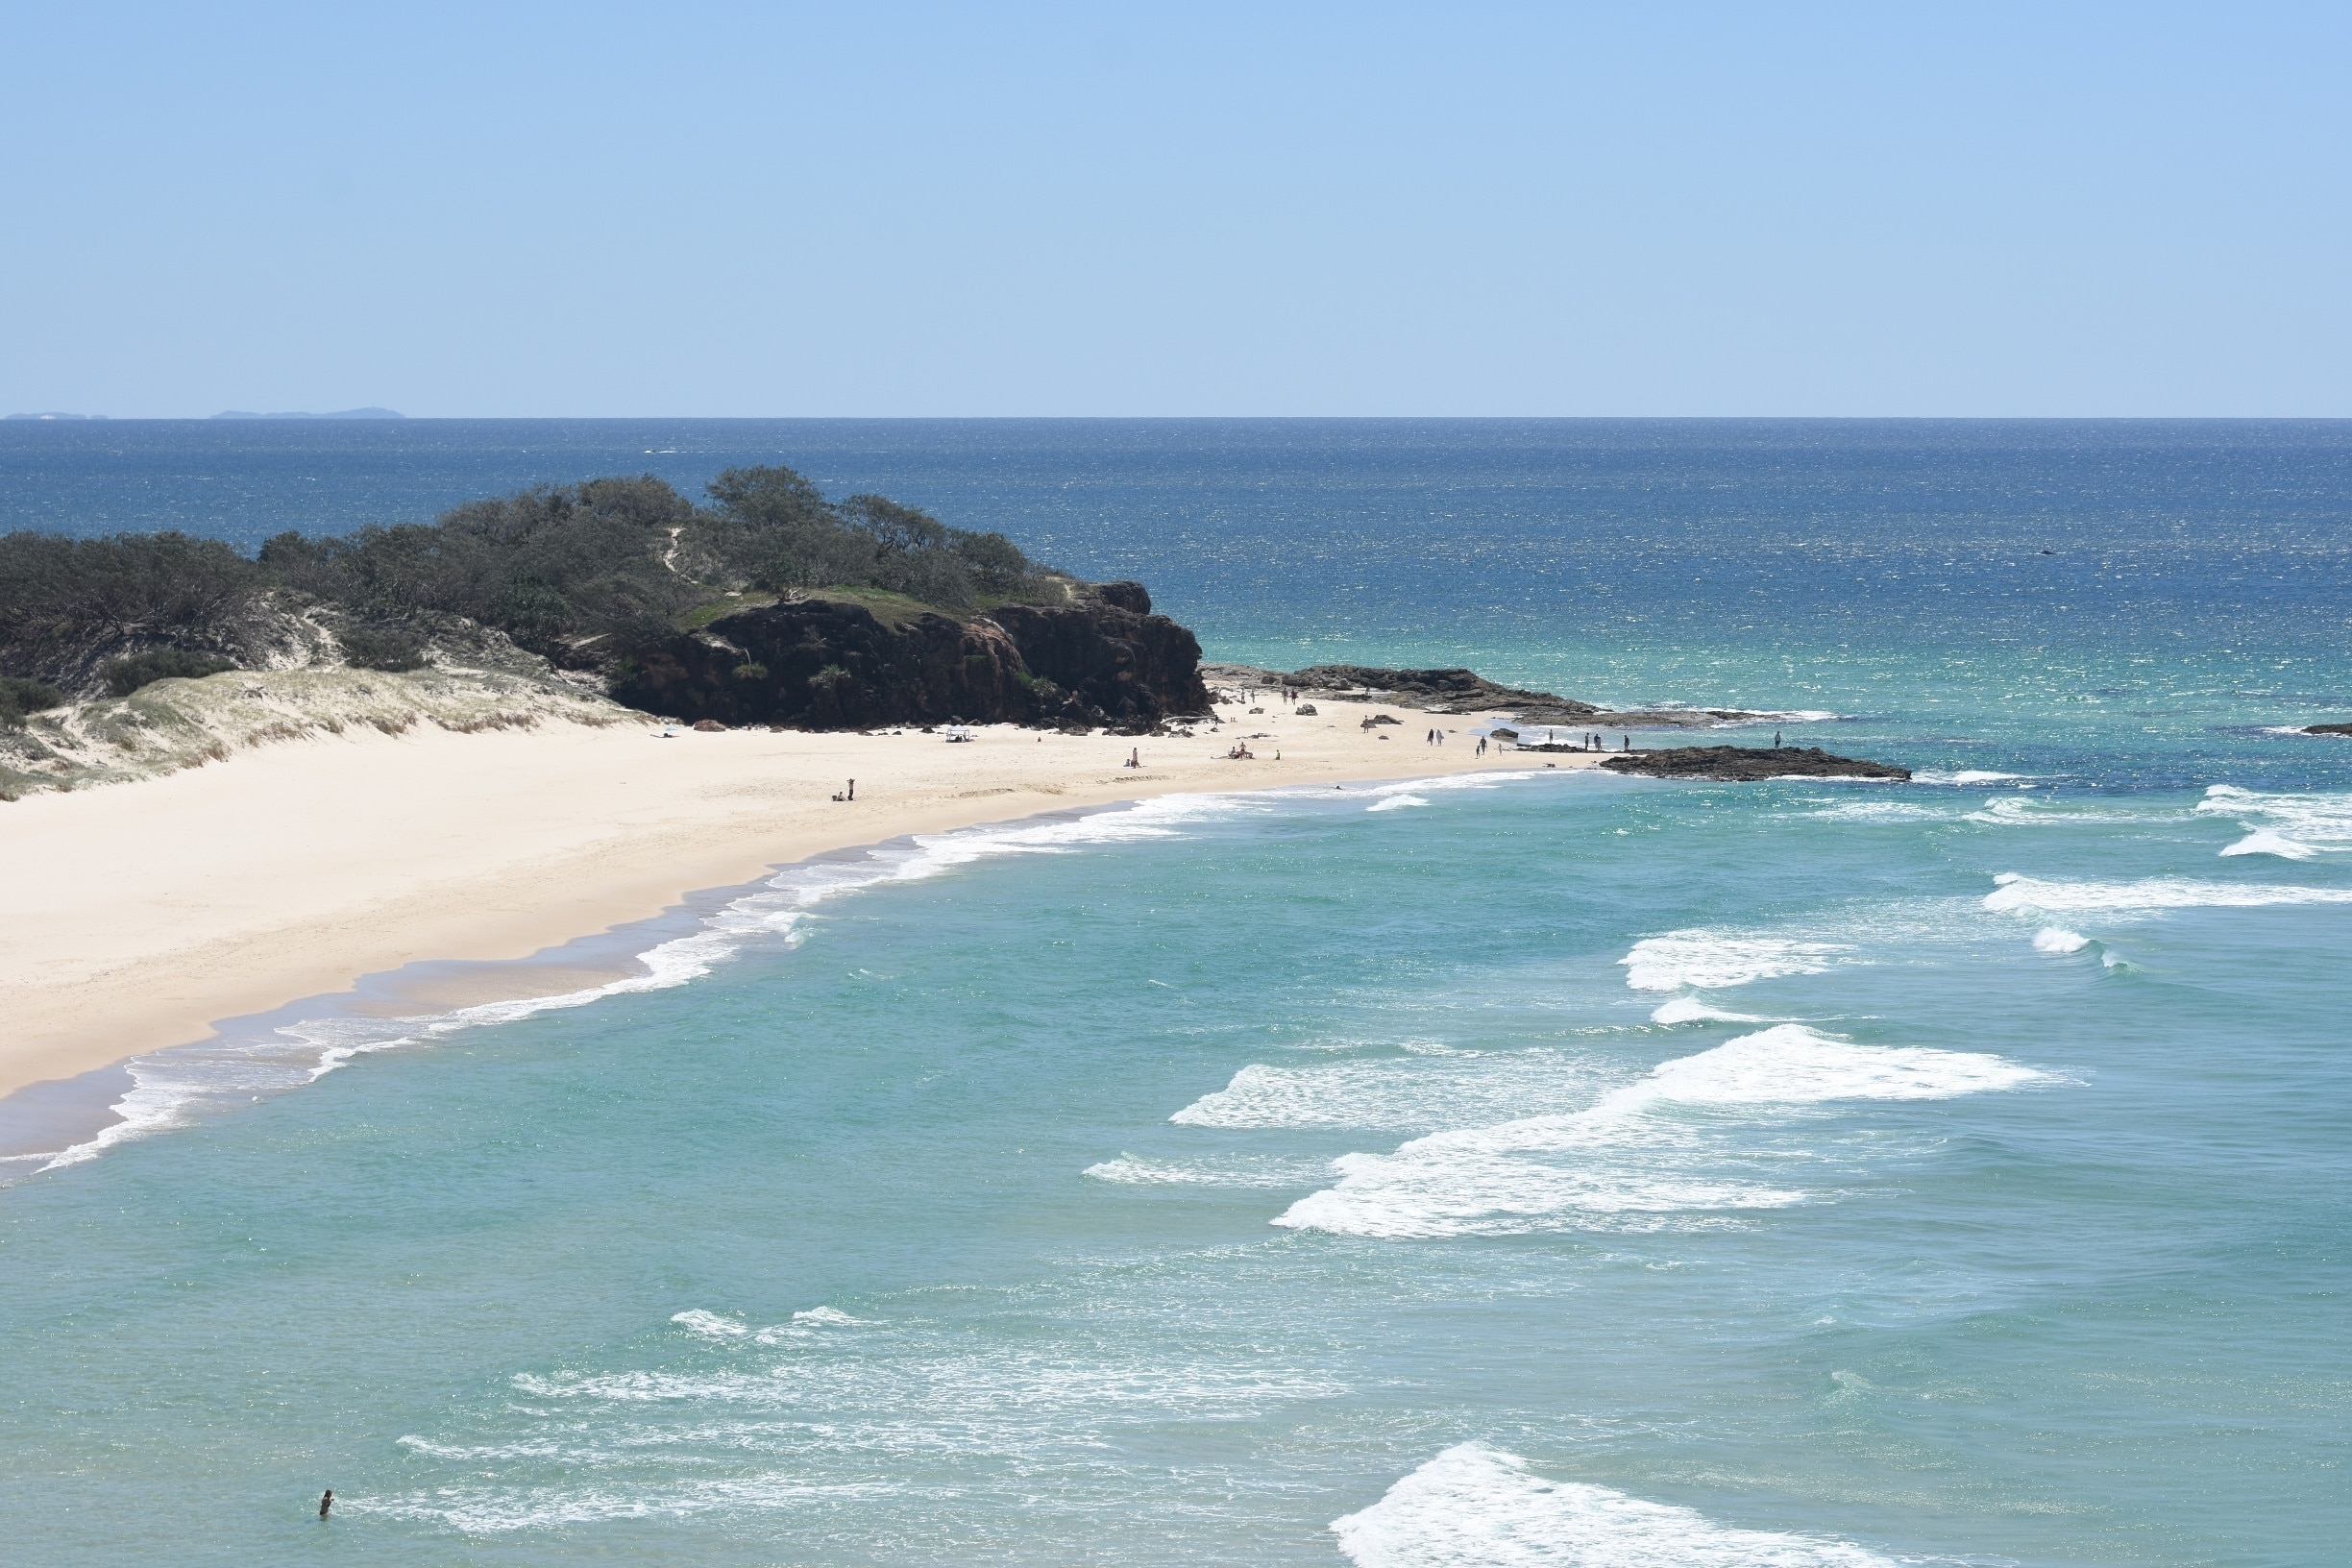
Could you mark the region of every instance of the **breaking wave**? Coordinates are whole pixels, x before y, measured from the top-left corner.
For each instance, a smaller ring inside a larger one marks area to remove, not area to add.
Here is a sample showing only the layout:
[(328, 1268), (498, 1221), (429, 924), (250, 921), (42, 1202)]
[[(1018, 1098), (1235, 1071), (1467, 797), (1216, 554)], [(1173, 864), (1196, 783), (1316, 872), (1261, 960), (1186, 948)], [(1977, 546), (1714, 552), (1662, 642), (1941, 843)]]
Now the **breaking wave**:
[(2224, 857), (2261, 854), (2293, 860), (2308, 860), (2352, 847), (2352, 795), (2309, 793), (2267, 795), (2232, 786), (2211, 786), (2195, 808), (2196, 815), (2234, 818), (2247, 830), (2246, 836), (2218, 851)]
[(2049, 1075), (1992, 1054), (1856, 1044), (1795, 1024), (1779, 1024), (1659, 1066), (1643, 1079), (1607, 1092), (1583, 1110), (1433, 1134), (1405, 1143), (1391, 1155), (1349, 1154), (1335, 1163), (1342, 1180), (1291, 1205), (1274, 1223), (1288, 1228), (1382, 1238), (1509, 1235), (1585, 1226), (1597, 1219), (1787, 1207), (1806, 1200), (1805, 1193), (1723, 1172), (1738, 1150), (1723, 1135), (1727, 1128), (1833, 1102), (1938, 1100), (2051, 1081)]
[(1850, 948), (1843, 944), (1694, 929), (1640, 940), (1619, 963), (1628, 969), (1628, 986), (1637, 990), (1718, 989), (1738, 986), (1761, 979), (1825, 972)]
[(2128, 914), (2197, 907), (2252, 907), (2352, 902), (2352, 890), (2274, 885), (2219, 883), (2172, 878), (2153, 878), (2118, 882), (2043, 880), (2006, 871), (1996, 876), (1997, 890), (1983, 898), (1982, 906), (1989, 911), (2059, 913), (2103, 911)]
[(1342, 1552), (1358, 1568), (1893, 1568), (1894, 1560), (1850, 1542), (1807, 1533), (1759, 1531), (1724, 1526), (1688, 1507), (1654, 1503), (1601, 1485), (1548, 1481), (1533, 1473), (1525, 1458), (1484, 1443), (1469, 1442), (1446, 1450), (1390, 1486), (1379, 1502), (1330, 1525)]

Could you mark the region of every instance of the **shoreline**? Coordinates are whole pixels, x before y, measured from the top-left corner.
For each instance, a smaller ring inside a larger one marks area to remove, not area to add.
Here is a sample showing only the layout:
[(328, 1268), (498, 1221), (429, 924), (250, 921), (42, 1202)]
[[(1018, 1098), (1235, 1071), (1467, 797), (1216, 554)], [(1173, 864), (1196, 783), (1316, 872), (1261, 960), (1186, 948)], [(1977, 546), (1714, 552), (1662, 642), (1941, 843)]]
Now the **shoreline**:
[[(661, 739), (657, 728), (335, 737), (283, 743), (168, 778), (25, 799), (0, 809), (0, 861), (13, 865), (0, 922), (0, 999), (10, 1022), (0, 1053), (0, 1161), (55, 1151), (69, 1121), (86, 1142), (100, 1095), (119, 1096), (132, 1060), (252, 1038), (301, 1014), (392, 1020), (540, 998), (628, 981), (664, 926), (690, 930), (784, 872), (841, 855), (864, 860), (907, 838), (1136, 804), (1156, 797), (1598, 764), (1601, 753), (1535, 758), (1498, 749), (1475, 756), (1475, 732), (1503, 714), (1445, 716), (1450, 744), (1436, 748), (1409, 734), (1416, 710), (1324, 699), (1317, 717), (1244, 713), (1192, 737), (1073, 736), (992, 726), (953, 747), (937, 734), (733, 731)], [(1257, 758), (1232, 761), (1222, 751), (1246, 735)], [(1362, 718), (1394, 710), (1400, 725), (1364, 730)], [(829, 798), (852, 775), (860, 781), (854, 803)], [(1120, 767), (1132, 747), (1144, 752), (1141, 771)]]

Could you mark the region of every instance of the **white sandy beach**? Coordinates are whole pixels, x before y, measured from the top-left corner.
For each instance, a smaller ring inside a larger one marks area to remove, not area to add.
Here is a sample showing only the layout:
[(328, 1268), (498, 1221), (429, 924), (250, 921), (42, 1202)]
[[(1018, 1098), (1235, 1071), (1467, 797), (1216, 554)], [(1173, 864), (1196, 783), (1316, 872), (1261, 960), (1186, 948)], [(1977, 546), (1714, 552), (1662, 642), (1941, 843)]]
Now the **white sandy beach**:
[[(687, 731), (671, 740), (636, 724), (461, 734), (423, 728), (395, 738), (362, 728), (237, 751), (226, 762), (153, 780), (29, 797), (0, 806), (0, 1094), (210, 1035), (210, 1023), (347, 988), (355, 978), (426, 959), (508, 960), (665, 910), (692, 891), (750, 882), (771, 866), (895, 837), (1165, 794), (1598, 763), (1598, 755), (1474, 755), (1473, 719), (1321, 699), (1313, 719), (1272, 710), (1188, 739), (1073, 736), (991, 726), (964, 746), (912, 730), (897, 735)], [(1392, 710), (1401, 724), (1364, 731), (1362, 717)], [(1256, 760), (1226, 760), (1226, 749), (1246, 735)], [(1454, 735), (1443, 748), (1423, 743), (1433, 723)], [(829, 798), (854, 776), (855, 802)], [(1139, 746), (1142, 770), (1120, 765)]]

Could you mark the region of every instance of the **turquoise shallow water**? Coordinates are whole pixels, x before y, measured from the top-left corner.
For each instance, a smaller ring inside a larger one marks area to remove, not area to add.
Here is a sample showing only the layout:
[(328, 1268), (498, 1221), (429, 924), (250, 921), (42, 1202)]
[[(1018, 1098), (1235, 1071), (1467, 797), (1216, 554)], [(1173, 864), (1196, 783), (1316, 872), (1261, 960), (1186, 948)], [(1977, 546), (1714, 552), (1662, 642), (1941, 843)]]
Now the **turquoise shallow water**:
[[(2148, 509), (2047, 502), (2079, 549), (2141, 563), (2079, 620), (2035, 613), (2021, 510), (1894, 526), (1832, 457), (1772, 454), (1816, 500), (1711, 522), (1660, 499), (1698, 554), (1746, 573), (1810, 529), (1802, 559), (1892, 558), (1942, 527), (2012, 542), (1951, 570), (1960, 611), (1900, 589), (1784, 588), (1771, 622), (1681, 628), (1668, 580), (1618, 582), (1648, 618), (1619, 644), (1569, 605), (1495, 628), (1498, 659), (1673, 696), (1848, 715), (1790, 725), (1793, 737), (1921, 767), (1917, 785), (1683, 786), (1560, 774), (1178, 800), (896, 845), (786, 872), (655, 951), (652, 988), (469, 1027), (324, 1024), (155, 1078), (189, 1121), (0, 1190), (0, 1521), (21, 1560), (829, 1563), (2323, 1564), (2346, 1533), (2352, 1111), (2340, 977), (2352, 928), (2352, 785), (2336, 743), (2269, 732), (2344, 704), (2333, 460), (2257, 447), (2174, 462), (2222, 499), (2135, 468)], [(1467, 639), (1512, 579), (1423, 566), (1430, 619)], [(1321, 636), (1321, 603), (1212, 651), (1273, 654)], [(1237, 623), (1260, 590), (1203, 569), (1174, 587)], [(1412, 525), (1534, 550), (1507, 509)], [(1620, 521), (1555, 516), (1559, 560), (1599, 552)], [(2046, 495), (2046, 469), (1975, 453), (2020, 494)], [(1325, 455), (1322, 488), (1381, 484)], [(2258, 616), (2270, 562), (2291, 611)]]

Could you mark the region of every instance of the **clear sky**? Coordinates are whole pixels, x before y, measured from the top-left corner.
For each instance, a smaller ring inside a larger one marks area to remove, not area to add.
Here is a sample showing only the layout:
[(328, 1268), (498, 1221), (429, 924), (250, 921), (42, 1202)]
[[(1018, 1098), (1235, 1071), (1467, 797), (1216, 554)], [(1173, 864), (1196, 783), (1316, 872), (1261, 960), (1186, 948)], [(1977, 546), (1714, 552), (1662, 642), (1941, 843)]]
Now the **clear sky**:
[(2282, 5), (1081, 6), (496, 5), (112, 6), (0, 1), (0, 409), (166, 415), (382, 404), (418, 415), (2352, 415), (2352, 7)]

